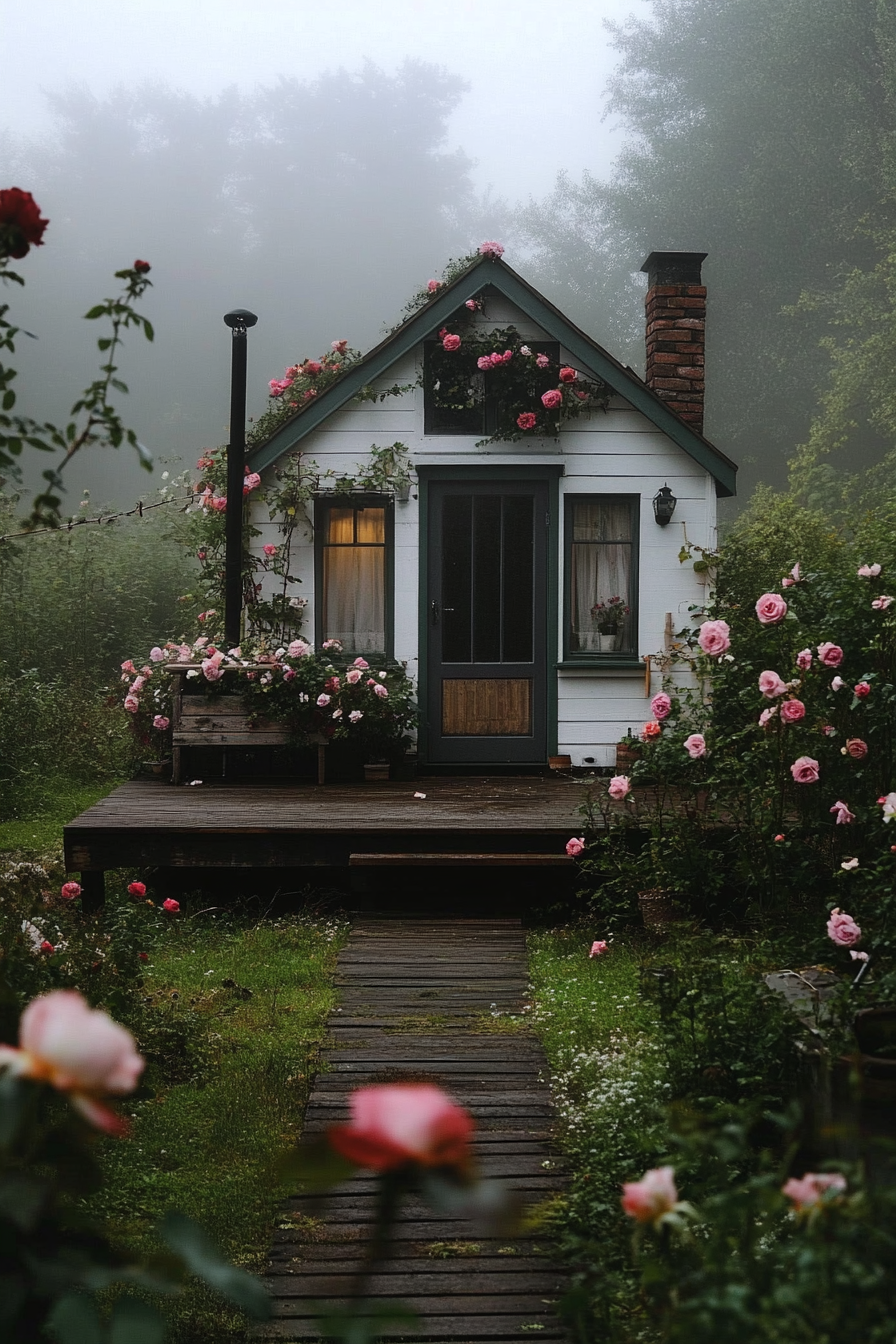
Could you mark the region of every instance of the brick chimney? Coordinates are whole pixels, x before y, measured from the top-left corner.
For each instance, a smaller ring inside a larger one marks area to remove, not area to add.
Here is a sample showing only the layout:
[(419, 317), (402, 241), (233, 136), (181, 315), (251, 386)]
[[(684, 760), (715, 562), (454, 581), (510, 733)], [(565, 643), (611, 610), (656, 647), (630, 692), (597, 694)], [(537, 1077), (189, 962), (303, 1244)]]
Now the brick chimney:
[(650, 253), (641, 269), (649, 275), (646, 299), (646, 384), (673, 410), (699, 433), (703, 431), (705, 382), (704, 378), (705, 344), (706, 289), (701, 282), (701, 265), (707, 254), (702, 252), (667, 251)]

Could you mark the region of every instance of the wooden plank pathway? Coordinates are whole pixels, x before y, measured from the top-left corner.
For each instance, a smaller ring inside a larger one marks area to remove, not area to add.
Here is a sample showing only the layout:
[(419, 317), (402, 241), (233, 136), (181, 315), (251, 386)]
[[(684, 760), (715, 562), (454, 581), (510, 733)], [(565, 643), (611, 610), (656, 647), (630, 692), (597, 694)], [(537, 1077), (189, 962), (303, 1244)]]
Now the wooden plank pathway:
[[(551, 1109), (544, 1056), (535, 1035), (524, 1029), (501, 1030), (505, 1013), (519, 1013), (526, 999), (527, 975), (524, 934), (518, 919), (440, 920), (370, 919), (357, 922), (339, 961), (340, 1004), (332, 1016), (324, 1062), (307, 1109), (305, 1133), (312, 1134), (348, 1118), (347, 1093), (361, 1083), (411, 1077), (436, 1082), (473, 1113), (477, 1126), (473, 1149), (483, 1174), (520, 1192), (531, 1205), (559, 1190), (563, 1175), (551, 1145)], [(503, 1239), (459, 1218), (435, 1214), (417, 1201), (408, 1201), (398, 1223), (390, 1259), (381, 1265), (369, 1288), (369, 1296), (400, 1299), (417, 1311), (421, 1325), (404, 1336), (415, 1341), (450, 1341), (460, 1344), (521, 1340), (531, 1331), (544, 1341), (565, 1338), (553, 1308), (564, 1287), (563, 1276), (532, 1238)], [(324, 1206), (304, 1195), (290, 1199), (277, 1231), (267, 1281), (274, 1300), (274, 1318), (253, 1337), (284, 1340), (315, 1338), (314, 1301), (344, 1299), (373, 1213), (373, 1177), (363, 1173), (336, 1190)]]

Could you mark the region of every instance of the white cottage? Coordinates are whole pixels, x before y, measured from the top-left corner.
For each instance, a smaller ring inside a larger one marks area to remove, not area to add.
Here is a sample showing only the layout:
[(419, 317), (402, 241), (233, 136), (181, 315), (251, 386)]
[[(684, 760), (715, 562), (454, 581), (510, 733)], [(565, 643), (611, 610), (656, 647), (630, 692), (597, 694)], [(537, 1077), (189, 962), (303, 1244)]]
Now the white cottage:
[[(693, 565), (678, 563), (683, 540), (711, 550), (716, 538), (716, 498), (735, 494), (736, 466), (703, 436), (705, 290), (701, 282), (702, 253), (665, 252), (647, 258), (647, 381), (618, 362), (495, 255), (482, 255), (371, 352), (251, 452), (250, 469), (266, 476), (282, 456), (300, 450), (337, 477), (356, 476), (373, 446), (406, 445), (418, 482), (409, 493), (338, 494), (323, 490), (314, 503), (314, 528), (292, 568), (308, 601), (306, 632), (317, 645), (337, 637), (351, 654), (390, 656), (402, 662), (419, 687), (419, 756), (424, 769), (474, 773), (545, 768), (550, 755), (570, 755), (573, 765), (612, 766), (618, 739), (647, 718), (645, 665), (706, 594)], [(542, 359), (547, 389), (579, 390), (585, 412), (545, 428), (543, 415), (515, 441), (495, 439), (502, 410), (490, 390), (489, 368), (471, 378), (463, 404), (448, 404), (432, 371), (456, 331), (480, 350), (489, 333), (511, 327), (519, 334), (512, 358)], [(257, 547), (279, 540), (277, 522), (256, 506)], [(397, 384), (406, 390), (377, 402), (357, 399), (362, 388), (389, 389)]]

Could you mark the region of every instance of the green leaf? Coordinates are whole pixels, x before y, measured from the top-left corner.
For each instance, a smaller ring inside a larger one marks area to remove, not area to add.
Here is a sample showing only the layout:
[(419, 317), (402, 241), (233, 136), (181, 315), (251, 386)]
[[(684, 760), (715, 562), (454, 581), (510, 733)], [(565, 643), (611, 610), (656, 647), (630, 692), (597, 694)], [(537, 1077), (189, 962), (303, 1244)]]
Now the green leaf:
[(47, 1319), (47, 1328), (52, 1336), (62, 1344), (103, 1344), (103, 1329), (94, 1299), (83, 1294), (70, 1294), (58, 1300)]
[(97, 346), (100, 351), (106, 351), (112, 344), (112, 338), (105, 337), (98, 339)]
[(16, 394), (12, 389), (8, 389), (4, 394), (3, 399), (3, 410), (9, 410), (14, 406), (16, 399)]
[(153, 458), (147, 447), (135, 439), (134, 446), (140, 458), (141, 466), (147, 470), (152, 471), (154, 464)]
[(154, 339), (154, 330), (151, 324), (148, 320), (144, 319), (143, 324), (144, 333), (148, 341), (152, 342)]
[(156, 1309), (149, 1304), (135, 1297), (123, 1296), (116, 1301), (112, 1314), (109, 1335), (109, 1344), (164, 1344), (166, 1330), (165, 1321)]
[(271, 1311), (271, 1301), (261, 1283), (247, 1272), (227, 1263), (202, 1227), (181, 1213), (173, 1212), (167, 1215), (159, 1227), (160, 1236), (170, 1248), (180, 1255), (190, 1271), (255, 1319), (267, 1319)]
[(108, 310), (106, 304), (99, 304), (90, 309), (85, 315), (85, 320), (93, 320), (105, 315)]

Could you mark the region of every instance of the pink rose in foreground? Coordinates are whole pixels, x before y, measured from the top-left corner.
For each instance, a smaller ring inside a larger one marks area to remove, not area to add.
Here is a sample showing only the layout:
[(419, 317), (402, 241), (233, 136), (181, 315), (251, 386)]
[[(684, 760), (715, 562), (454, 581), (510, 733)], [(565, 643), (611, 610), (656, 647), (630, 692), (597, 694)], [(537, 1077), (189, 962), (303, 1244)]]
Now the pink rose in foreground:
[(468, 1160), (473, 1121), (467, 1111), (453, 1103), (441, 1089), (426, 1083), (397, 1083), (362, 1087), (352, 1093), (349, 1100), (351, 1115), (350, 1124), (329, 1127), (327, 1136), (331, 1147), (347, 1160), (376, 1171), (389, 1171), (412, 1163), (428, 1167), (463, 1166)]
[(839, 908), (834, 908), (827, 923), (827, 932), (829, 937), (837, 946), (849, 948), (860, 941), (862, 934), (861, 930), (851, 916), (841, 912)]
[(842, 648), (830, 642), (826, 642), (819, 645), (817, 648), (818, 655), (821, 662), (828, 667), (836, 668), (841, 664), (844, 656)]
[(812, 666), (813, 657), (810, 649), (806, 648), (798, 653), (796, 659), (796, 665), (801, 670), (807, 670)]
[(158, 730), (163, 732), (167, 730), (170, 724), (170, 720), (166, 717), (162, 715), (156, 715), (153, 720), (153, 727)]
[(801, 582), (800, 567), (798, 561), (793, 567), (789, 576), (782, 579), (782, 587), (788, 587), (793, 586)]
[(562, 393), (557, 389), (549, 389), (541, 397), (542, 404), (548, 409), (554, 409), (561, 405), (562, 401)]
[(755, 606), (756, 613), (760, 623), (767, 625), (776, 624), (783, 620), (787, 613), (788, 609), (787, 603), (780, 595), (772, 593), (766, 593), (759, 598)]
[(537, 420), (537, 416), (532, 412), (522, 412), (517, 418), (516, 422), (519, 428), (523, 430), (529, 430), (535, 427)]
[(705, 756), (707, 751), (706, 742), (704, 736), (698, 732), (690, 735), (683, 743), (684, 748), (692, 759), (699, 759)]
[(362, 679), (362, 671), (358, 668), (350, 668), (346, 674), (346, 682), (351, 685), (357, 684)]
[(855, 816), (851, 811), (846, 803), (842, 801), (837, 801), (829, 810), (831, 814), (835, 814), (835, 824), (849, 824), (855, 821)]
[(166, 656), (163, 650), (157, 646), (155, 646), (150, 650), (149, 657), (153, 663), (158, 663), (164, 661)]
[(126, 1123), (98, 1100), (105, 1094), (132, 1092), (144, 1065), (131, 1034), (102, 1011), (91, 1009), (79, 993), (66, 990), (57, 990), (33, 1000), (24, 1010), (20, 1023), (19, 1049), (0, 1044), (0, 1067), (6, 1065), (12, 1074), (46, 1083), (68, 1094), (71, 1102), (91, 1123), (109, 1133), (123, 1133)]
[(794, 781), (801, 784), (810, 784), (818, 781), (819, 775), (819, 762), (808, 756), (802, 756), (793, 763), (790, 768)]
[(872, 688), (870, 684), (866, 681), (861, 681), (853, 687), (854, 693), (858, 699), (864, 699), (870, 695)]
[(75, 899), (81, 895), (81, 888), (80, 884), (74, 881), (68, 881), (61, 886), (60, 895), (63, 900), (69, 901)]
[(608, 789), (609, 796), (616, 801), (623, 801), (630, 792), (631, 788), (629, 777), (622, 775), (618, 775), (611, 778), (609, 782)]
[(674, 1167), (664, 1166), (659, 1168), (648, 1170), (639, 1182), (624, 1183), (621, 1202), (624, 1212), (640, 1223), (651, 1223), (657, 1227), (664, 1217), (675, 1210), (678, 1204), (678, 1193), (674, 1180)]
[(654, 719), (658, 721), (663, 721), (669, 716), (672, 706), (672, 701), (668, 694), (660, 692), (651, 699), (651, 709)]
[(827, 1191), (837, 1196), (847, 1189), (846, 1177), (839, 1173), (806, 1173), (801, 1179), (791, 1178), (782, 1186), (782, 1193), (793, 1201), (797, 1213), (806, 1213), (820, 1206)]
[(804, 703), (795, 697), (782, 702), (780, 706), (780, 716), (782, 721), (786, 723), (796, 722), (803, 719), (806, 712)]
[(585, 842), (584, 837), (574, 837), (569, 839), (565, 847), (566, 854), (571, 857), (576, 857), (584, 851), (585, 847)]
[(766, 698), (772, 699), (785, 693), (787, 689), (787, 685), (775, 671), (767, 670), (761, 673), (758, 680), (759, 689)]
[(454, 352), (461, 346), (461, 339), (459, 335), (448, 333), (443, 339), (442, 344), (446, 352)]
[(480, 244), (478, 251), (482, 255), (496, 259), (501, 257), (505, 250), (501, 243), (493, 240), (487, 240)]
[(590, 950), (589, 955), (590, 958), (604, 954), (609, 950), (609, 944), (605, 941), (594, 941)]
[(895, 599), (891, 596), (887, 595), (883, 595), (873, 600), (871, 604), (872, 609), (879, 610), (886, 610), (892, 605)]
[(179, 902), (171, 898), (167, 898), (162, 904), (162, 909), (170, 914), (176, 914), (180, 912), (180, 907)]
[(374, 693), (380, 698), (387, 698), (389, 693), (386, 687), (380, 683), (375, 683), (373, 686)]
[(143, 899), (146, 895), (146, 885), (138, 880), (129, 884), (127, 888), (127, 892), (132, 898), (139, 899)]
[(711, 656), (716, 656), (725, 653), (730, 647), (730, 628), (726, 622), (722, 620), (703, 621), (698, 634), (698, 645), (704, 653)]
[(841, 749), (843, 754), (847, 754), (853, 759), (859, 760), (863, 759), (867, 756), (868, 750), (867, 744), (861, 739), (855, 738), (851, 738), (846, 741), (845, 746)]
[(862, 565), (857, 571), (857, 576), (862, 577), (876, 577), (880, 575), (881, 571), (881, 565), (877, 563), (869, 565)]

